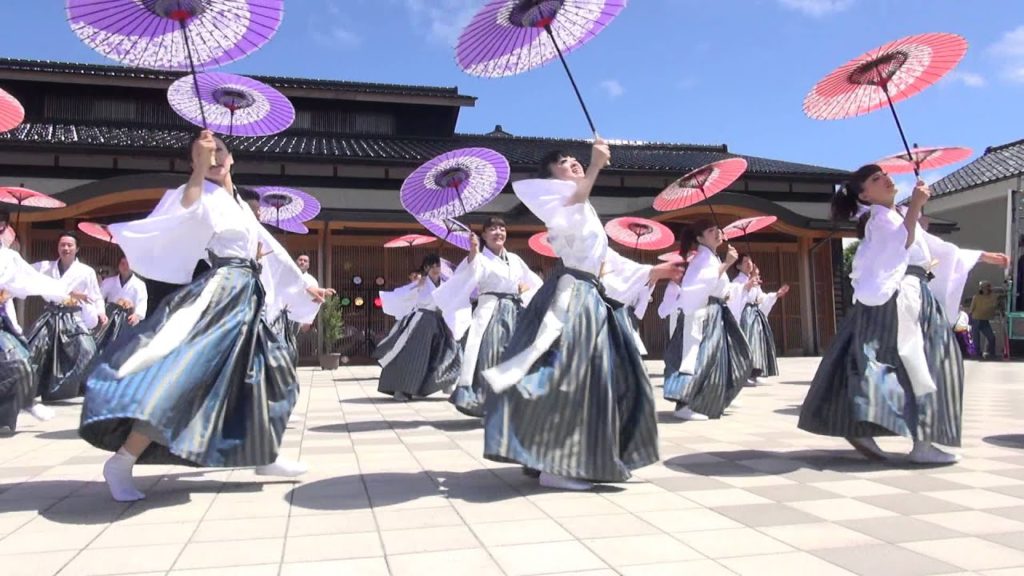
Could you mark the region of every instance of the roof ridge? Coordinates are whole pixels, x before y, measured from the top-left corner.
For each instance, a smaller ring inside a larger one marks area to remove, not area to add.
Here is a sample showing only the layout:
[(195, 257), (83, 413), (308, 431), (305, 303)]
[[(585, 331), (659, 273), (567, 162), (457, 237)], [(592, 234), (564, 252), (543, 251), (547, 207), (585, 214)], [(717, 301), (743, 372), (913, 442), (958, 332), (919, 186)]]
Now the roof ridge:
[[(113, 74), (121, 73), (125, 76), (144, 74), (159, 78), (176, 79), (185, 76), (187, 72), (133, 67), (114, 64), (97, 64), (50, 60), (21, 59), (0, 57), (0, 68), (16, 70), (44, 66), (66, 69), (65, 72), (74, 73), (103, 72)], [(277, 76), (258, 74), (243, 74), (243, 75), (272, 83), (277, 82), (303, 82), (313, 84), (328, 84), (388, 88), (392, 88), (439, 91), (446, 91), (454, 95), (460, 95), (457, 86), (436, 86), (412, 84), (401, 84), (315, 78), (304, 78), (293, 76)]]
[[(639, 140), (607, 139), (608, 144), (623, 146), (640, 146), (656, 148), (687, 150), (713, 151), (717, 152), (730, 153), (727, 144), (697, 144)], [(456, 132), (455, 137), (484, 138), (502, 141), (534, 141), (563, 142), (575, 144), (591, 144), (593, 140), (578, 138), (531, 136), (524, 136), (508, 134), (498, 135), (487, 133), (470, 133)]]
[(1011, 142), (999, 145), (990, 146), (985, 149), (984, 154), (988, 154), (991, 152), (996, 152), (1004, 150), (1008, 148), (1013, 147), (1024, 144), (1024, 138), (1022, 138)]

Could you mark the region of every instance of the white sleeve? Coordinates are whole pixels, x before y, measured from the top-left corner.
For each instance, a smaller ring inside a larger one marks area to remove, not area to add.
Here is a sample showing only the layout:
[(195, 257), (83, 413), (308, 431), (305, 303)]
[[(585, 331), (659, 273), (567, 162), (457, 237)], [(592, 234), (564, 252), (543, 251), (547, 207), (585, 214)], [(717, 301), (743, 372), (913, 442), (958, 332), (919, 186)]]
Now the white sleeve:
[(260, 263), (262, 266), (261, 279), (266, 286), (272, 286), (274, 304), (278, 309), (287, 308), (291, 319), (301, 324), (311, 324), (320, 310), (320, 304), (314, 301), (307, 291), (308, 286), (303, 274), (284, 247), (261, 225), (257, 225), (258, 233), (264, 252), (268, 252)]
[(135, 285), (135, 307), (134, 312), (140, 319), (144, 319), (146, 317), (148, 310), (148, 291), (145, 282), (136, 276), (132, 278)]
[(772, 292), (770, 293), (763, 293), (760, 301), (758, 305), (762, 313), (767, 317), (778, 301), (778, 292)]
[(710, 250), (700, 250), (685, 272), (680, 288), (680, 307), (685, 315), (690, 315), (707, 305), (708, 299), (712, 294), (719, 279), (719, 264), (712, 256)]
[(526, 286), (527, 290), (521, 293), (520, 297), (525, 307), (528, 306), (532, 298), (543, 284), (543, 279), (537, 274), (518, 256), (510, 253), (510, 257), (517, 261), (520, 268), (520, 277), (518, 282)]
[(628, 306), (633, 306), (636, 317), (642, 319), (650, 302), (655, 284), (650, 282), (650, 272), (653, 267), (648, 265), (639, 264), (616, 253), (613, 249), (609, 248), (606, 253), (604, 271), (600, 280), (605, 289), (607, 295), (611, 298)]
[(738, 281), (738, 277), (729, 283), (729, 298), (726, 303), (729, 309), (737, 321), (741, 318), (742, 312), (751, 297), (752, 290), (743, 290), (745, 283)]
[(982, 253), (981, 251), (962, 249), (951, 243), (940, 239), (918, 228), (916, 233), (923, 235), (933, 258), (937, 260), (937, 265), (931, 270), (935, 278), (929, 282), (929, 288), (941, 305), (947, 321), (952, 325), (956, 322), (961, 300), (968, 276), (971, 270), (977, 263)]
[(658, 316), (663, 319), (670, 317), (675, 310), (679, 307), (679, 302), (680, 286), (678, 283), (669, 281), (666, 287), (660, 304), (658, 308)]
[(391, 291), (382, 291), (378, 293), (382, 304), (382, 311), (386, 314), (395, 318), (400, 319), (415, 311), (418, 302), (419, 292), (419, 286), (415, 283), (411, 283)]
[(530, 179), (514, 182), (512, 186), (517, 198), (536, 216), (542, 220), (551, 233), (555, 234), (578, 231), (583, 226), (588, 212), (586, 202), (566, 206), (567, 199), (576, 191), (576, 182), (551, 179)]
[(865, 231), (865, 236), (859, 245), (854, 259), (850, 276), (854, 292), (854, 300), (869, 306), (877, 306), (885, 304), (898, 289), (907, 268), (909, 253), (906, 245), (908, 237), (903, 221), (903, 217), (896, 212), (876, 205), (872, 207), (871, 212)]
[(39, 296), (56, 301), (60, 301), (68, 297), (69, 292), (62, 282), (44, 274), (38, 271), (39, 263), (34, 267), (26, 262), (17, 252), (4, 250), (9, 255), (4, 259), (7, 263), (0, 271), (0, 288), (17, 298), (25, 298), (29, 296)]
[(467, 258), (462, 261), (449, 279), (433, 290), (432, 297), (434, 302), (442, 313), (444, 319), (456, 340), (460, 340), (472, 323), (472, 311), (471, 296), (478, 286), (483, 270), (481, 260), (484, 256), (478, 253), (472, 262)]

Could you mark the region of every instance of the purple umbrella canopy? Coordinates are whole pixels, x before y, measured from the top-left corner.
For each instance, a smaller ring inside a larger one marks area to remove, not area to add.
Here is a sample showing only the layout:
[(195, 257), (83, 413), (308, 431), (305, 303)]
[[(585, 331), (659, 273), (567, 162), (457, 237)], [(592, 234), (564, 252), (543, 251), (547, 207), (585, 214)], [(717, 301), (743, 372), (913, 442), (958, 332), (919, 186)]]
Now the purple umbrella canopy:
[[(205, 112), (205, 127), (215, 132), (232, 135), (247, 136), (265, 136), (278, 133), (288, 128), (295, 119), (295, 110), (290, 101), (276, 89), (248, 77), (226, 73), (214, 72), (182, 77), (173, 83), (168, 90), (168, 100), (172, 108), (184, 119), (197, 126), (204, 127), (203, 118)], [(199, 94), (197, 99), (195, 86), (198, 86)]]
[(444, 218), (440, 220), (436, 220), (423, 218), (417, 218), (417, 220), (424, 228), (432, 233), (439, 238), (455, 246), (468, 251), (470, 248), (470, 238), (472, 233), (469, 227), (453, 218)]
[(496, 151), (485, 148), (466, 148), (452, 151), (438, 156), (423, 164), (407, 177), (401, 188), (400, 199), (404, 208), (418, 220), (442, 223), (445, 218), (456, 218), (484, 206), (499, 194), (508, 182), (510, 171), (507, 159)]
[(280, 230), (297, 234), (308, 234), (309, 230), (303, 223), (291, 220), (281, 220), (279, 224), (275, 221), (265, 221), (261, 219), (261, 221), (268, 226), (274, 227)]
[(456, 59), (459, 66), (468, 74), (484, 77), (498, 77), (514, 75), (542, 66), (557, 58), (559, 50), (564, 54), (575, 50), (590, 40), (613, 20), (626, 6), (628, 0), (491, 0), (484, 5), (463, 31), (456, 46)]
[(296, 189), (273, 186), (255, 187), (253, 190), (260, 195), (260, 203), (259, 220), (285, 230), (296, 231), (285, 227), (294, 224), (299, 224), (312, 219), (320, 212), (321, 208), (319, 201), (309, 194)]
[(283, 0), (66, 0), (67, 18), (74, 33), (86, 44), (104, 56), (130, 66), (166, 70), (189, 70), (214, 68), (239, 60), (260, 48), (274, 36), (283, 18)]

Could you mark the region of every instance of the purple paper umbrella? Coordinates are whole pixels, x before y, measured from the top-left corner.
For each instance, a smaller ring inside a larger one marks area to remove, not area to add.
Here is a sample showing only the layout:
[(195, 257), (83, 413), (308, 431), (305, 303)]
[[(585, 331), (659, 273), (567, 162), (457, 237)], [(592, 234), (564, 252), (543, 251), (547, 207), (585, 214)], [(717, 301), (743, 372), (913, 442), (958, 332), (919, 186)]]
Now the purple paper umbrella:
[[(295, 119), (295, 110), (290, 101), (276, 89), (248, 77), (225, 73), (199, 73), (194, 76), (185, 76), (174, 82), (168, 90), (168, 100), (172, 108), (182, 117), (191, 123), (223, 134), (246, 136), (265, 136), (278, 133), (288, 128)], [(195, 85), (199, 86), (199, 98), (196, 97)], [(201, 124), (205, 110), (206, 125)]]
[(545, 65), (556, 58), (560, 60), (567, 74), (592, 131), (596, 133), (595, 127), (563, 54), (577, 49), (598, 34), (626, 7), (627, 0), (490, 0), (480, 10), (463, 31), (456, 46), (456, 60), (461, 69), (471, 75), (485, 77), (500, 77), (514, 75)]
[(423, 218), (417, 218), (417, 220), (424, 228), (432, 233), (439, 238), (455, 246), (468, 251), (470, 248), (470, 239), (472, 232), (469, 227), (453, 218), (444, 218), (440, 220), (436, 220)]
[(263, 222), (285, 230), (293, 231), (294, 226), (285, 228), (293, 224), (300, 224), (313, 218), (321, 211), (321, 205), (314, 197), (302, 191), (290, 188), (272, 186), (254, 187), (254, 191), (260, 195), (260, 205), (259, 220)]
[(279, 225), (277, 222), (269, 222), (261, 220), (266, 225), (277, 228), (282, 231), (298, 234), (309, 234), (309, 229), (303, 223), (289, 220), (282, 220)]
[(441, 223), (446, 218), (456, 218), (484, 206), (500, 193), (508, 181), (510, 171), (508, 161), (499, 153), (486, 148), (466, 148), (452, 151), (436, 157), (417, 168), (403, 183), (399, 197), (404, 208), (417, 219)]
[(283, 0), (66, 0), (67, 17), (73, 31), (86, 44), (106, 57), (130, 66), (167, 70), (190, 70), (214, 68), (236, 61), (259, 49), (275, 35), (283, 16)]

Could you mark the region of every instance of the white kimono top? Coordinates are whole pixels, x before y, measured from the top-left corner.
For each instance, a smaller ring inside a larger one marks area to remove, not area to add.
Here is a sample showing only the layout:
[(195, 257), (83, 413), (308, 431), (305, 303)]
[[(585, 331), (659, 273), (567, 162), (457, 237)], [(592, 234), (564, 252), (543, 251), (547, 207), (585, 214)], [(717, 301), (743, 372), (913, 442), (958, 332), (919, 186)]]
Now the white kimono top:
[[(592, 274), (598, 278), (609, 297), (633, 308), (638, 318), (643, 318), (654, 287), (648, 283), (651, 266), (638, 264), (621, 256), (609, 248), (607, 235), (595, 210), (589, 202), (567, 205), (567, 201), (576, 190), (576, 182), (553, 179), (530, 179), (513, 182), (513, 190), (520, 201), (547, 226), (550, 245), (566, 267)], [(569, 303), (574, 280), (566, 275), (560, 280), (552, 303), (531, 346), (513, 358), (484, 372), (484, 376), (495, 391), (500, 392), (521, 381), (535, 361), (548, 350), (561, 333), (567, 319)], [(634, 332), (638, 345), (642, 348), (638, 335)]]
[[(526, 306), (543, 281), (532, 271), (520, 257), (505, 250), (498, 256), (485, 246), (472, 262), (464, 258), (450, 280), (434, 291), (433, 296), (456, 340), (461, 340), (468, 330), (461, 373), (458, 386), (471, 386), (474, 376), (480, 348), (485, 331), (498, 307), (499, 299), (494, 293), (519, 295)], [(474, 294), (479, 294), (476, 310), (472, 309), (471, 300)], [(520, 295), (519, 284), (525, 285), (528, 289)]]
[(59, 260), (37, 262), (33, 266), (42, 274), (59, 281), (64, 287), (63, 295), (58, 297), (43, 297), (49, 302), (58, 304), (66, 300), (70, 291), (77, 291), (85, 294), (93, 301), (89, 303), (81, 302), (79, 316), (86, 328), (92, 330), (98, 323), (100, 314), (105, 314), (105, 304), (98, 283), (95, 270), (76, 259), (62, 276), (59, 269)]
[(141, 319), (146, 317), (148, 302), (148, 295), (145, 283), (133, 273), (126, 282), (122, 283), (119, 274), (106, 279), (102, 283), (100, 287), (103, 298), (108, 302), (116, 303), (122, 300), (126, 300), (132, 304), (134, 314)]
[(4, 305), (6, 314), (10, 320), (15, 330), (20, 333), (22, 329), (18, 322), (13, 298), (25, 298), (29, 296), (40, 296), (52, 301), (61, 301), (68, 297), (70, 291), (66, 289), (63, 283), (39, 272), (25, 261), (19, 253), (0, 244), (0, 290), (7, 292), (11, 296)]
[[(439, 310), (433, 296), (434, 291), (438, 289), (430, 278), (425, 275), (421, 286), (418, 281), (398, 288), (392, 291), (383, 291), (379, 293), (384, 313), (397, 319), (401, 319), (410, 314), (420, 309), (429, 310)], [(442, 286), (445, 280), (442, 276), (441, 280)]]
[(262, 266), (261, 278), (268, 306), (287, 307), (295, 320), (301, 323), (310, 323), (319, 311), (319, 306), (306, 291), (307, 286), (299, 269), (287, 252), (259, 222), (246, 203), (234, 197), (220, 186), (207, 181), (200, 199), (188, 209), (182, 206), (181, 201), (186, 185), (168, 191), (151, 215), (143, 220), (111, 225), (109, 230), (130, 261), (134, 270), (146, 278), (176, 284), (190, 284), (196, 263), (207, 256), (207, 250), (222, 258), (256, 259), (258, 246), (262, 242), (264, 252), (270, 252), (259, 262)]
[(768, 316), (778, 300), (778, 292), (765, 293), (760, 285), (752, 287), (751, 289), (744, 291), (743, 287), (749, 281), (749, 277), (746, 273), (740, 272), (731, 282), (739, 287), (732, 292), (735, 296), (730, 298), (728, 305), (736, 320), (740, 320), (743, 310), (748, 304), (755, 304), (765, 316)]

